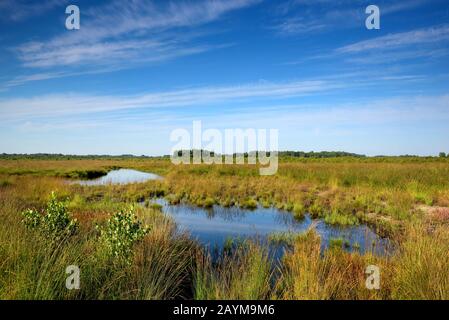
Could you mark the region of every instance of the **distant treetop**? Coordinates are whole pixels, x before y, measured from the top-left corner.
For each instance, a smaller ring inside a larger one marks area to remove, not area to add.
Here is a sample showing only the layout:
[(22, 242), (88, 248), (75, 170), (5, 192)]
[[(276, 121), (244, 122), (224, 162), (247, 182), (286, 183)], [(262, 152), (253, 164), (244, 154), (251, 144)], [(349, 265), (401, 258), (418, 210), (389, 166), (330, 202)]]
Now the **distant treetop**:
[(309, 158), (325, 158), (346, 157), (366, 157), (366, 155), (351, 153), (340, 151), (324, 151), (318, 152), (310, 151), (312, 152), (294, 151), (282, 151), (278, 153), (280, 157), (288, 157)]

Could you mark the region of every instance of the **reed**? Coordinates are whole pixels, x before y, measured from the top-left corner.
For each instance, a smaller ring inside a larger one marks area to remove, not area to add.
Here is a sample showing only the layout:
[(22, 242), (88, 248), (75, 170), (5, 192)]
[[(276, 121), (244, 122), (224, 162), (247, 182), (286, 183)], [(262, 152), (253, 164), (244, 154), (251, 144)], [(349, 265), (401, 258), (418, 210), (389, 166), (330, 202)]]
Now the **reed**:
[(202, 254), (197, 257), (197, 267), (194, 279), (194, 295), (195, 299), (205, 299), (209, 300), (222, 299), (233, 300), (237, 299), (244, 300), (259, 300), (269, 298), (271, 287), (270, 283), (272, 278), (271, 264), (265, 249), (252, 242), (247, 241), (240, 245), (230, 254), (224, 252), (217, 262), (213, 262), (209, 254)]

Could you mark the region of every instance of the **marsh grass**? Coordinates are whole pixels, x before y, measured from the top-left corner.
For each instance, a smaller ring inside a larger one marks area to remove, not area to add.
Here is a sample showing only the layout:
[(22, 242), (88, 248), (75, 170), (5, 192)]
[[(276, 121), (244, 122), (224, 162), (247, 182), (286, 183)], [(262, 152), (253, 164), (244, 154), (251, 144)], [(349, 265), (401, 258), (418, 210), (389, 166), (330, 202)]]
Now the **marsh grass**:
[(440, 226), (433, 230), (426, 230), (426, 226), (414, 224), (408, 227), (405, 238), (398, 255), (395, 260), (395, 274), (392, 286), (394, 288), (392, 296), (395, 299), (422, 299), (427, 300), (431, 299), (445, 300), (449, 299), (449, 275), (448, 271), (449, 261), (449, 234), (447, 230), (447, 226)]
[(257, 208), (258, 207), (258, 203), (255, 199), (251, 198), (250, 198), (242, 200), (239, 204), (239, 207), (245, 209), (253, 210)]
[[(81, 160), (0, 160), (0, 299), (172, 299), (176, 298), (225, 299), (448, 299), (449, 279), (447, 208), (449, 204), (449, 159), (395, 158), (296, 159), (281, 161), (278, 175), (262, 178), (254, 166), (172, 166), (168, 160), (137, 159)], [(339, 224), (367, 223), (388, 235), (397, 245), (394, 254), (385, 257), (347, 252), (339, 246), (320, 253), (320, 240), (315, 231), (288, 240), (291, 244), (278, 269), (273, 270), (266, 248), (258, 244), (231, 246), (218, 262), (213, 261), (189, 236), (178, 231), (175, 224), (155, 207), (138, 207), (137, 216), (152, 227), (150, 232), (135, 247), (131, 264), (122, 264), (109, 259), (99, 243), (95, 224), (105, 222), (113, 213), (145, 199), (164, 196), (174, 203), (187, 202), (208, 207), (212, 204), (275, 207), (290, 211), (299, 219), (305, 213)], [(80, 228), (76, 234), (62, 242), (48, 243), (37, 231), (27, 230), (21, 221), (20, 213), (29, 208), (43, 212), (52, 190), (57, 192), (58, 200), (66, 203), (68, 209), (79, 222)], [(125, 185), (95, 186), (89, 187), (64, 183), (73, 171), (109, 170), (114, 167), (130, 168), (163, 175), (165, 180)], [(364, 269), (371, 263), (381, 268), (381, 290), (366, 290)], [(65, 289), (65, 267), (74, 264), (81, 267), (81, 290)], [(433, 207), (431, 211), (420, 210), (424, 205)]]
[(352, 215), (344, 214), (334, 211), (330, 214), (325, 216), (324, 219), (325, 222), (331, 225), (340, 225), (344, 226), (357, 225), (359, 224), (359, 221), (357, 217)]
[(371, 291), (365, 288), (365, 267), (370, 264), (384, 265), (381, 259), (368, 255), (362, 256), (356, 253), (349, 253), (343, 250), (340, 246), (329, 249), (322, 254), (320, 250), (321, 241), (320, 238), (313, 228), (301, 236), (296, 238), (294, 245), (293, 251), (284, 257), (284, 264), (281, 277), (277, 284), (278, 295), (280, 299), (309, 300), (336, 299), (376, 299), (388, 296), (388, 290), (384, 289), (380, 291)]
[[(135, 247), (135, 253), (131, 264), (124, 264), (110, 258), (98, 243), (98, 234), (93, 227), (94, 222), (90, 221), (90, 228), (84, 227), (76, 235), (55, 241), (50, 241), (37, 230), (27, 229), (21, 221), (20, 211), (23, 210), (23, 204), (11, 197), (13, 193), (0, 195), (1, 206), (0, 241), (0, 298), (5, 299), (157, 299), (171, 299), (192, 296), (190, 286), (193, 261), (197, 247), (186, 235), (178, 232), (174, 223), (160, 212), (150, 209), (139, 209), (139, 216), (151, 226), (152, 230), (139, 245)], [(65, 284), (67, 275), (65, 271), (68, 265), (78, 265), (81, 271), (81, 290), (67, 290)], [(38, 207), (44, 207), (48, 196), (36, 195), (41, 201)], [(88, 221), (79, 221), (84, 224)]]
[(272, 275), (271, 266), (266, 249), (263, 248), (252, 242), (247, 241), (239, 246), (230, 254), (226, 252), (221, 256), (218, 262), (213, 262), (210, 255), (206, 254), (200, 254), (197, 258), (197, 267), (194, 280), (194, 295), (195, 299), (204, 299), (211, 300), (222, 299), (259, 300), (269, 298), (271, 288), (271, 284)]
[(293, 215), (295, 219), (300, 220), (304, 218), (305, 216), (305, 208), (303, 204), (297, 203), (293, 206)]
[(268, 239), (269, 243), (277, 245), (282, 245), (293, 246), (297, 237), (301, 235), (298, 233), (292, 232), (286, 231), (288, 232), (278, 232), (272, 233), (268, 235)]
[[(190, 166), (172, 166), (169, 160), (154, 159), (60, 160), (0, 160), (0, 174), (4, 173), (6, 178), (17, 176), (63, 176), (71, 173), (82, 172), (86, 173), (107, 171), (113, 168), (128, 168), (161, 174), (165, 176), (164, 182), (137, 184), (132, 186), (95, 189), (97, 195), (113, 202), (135, 202), (153, 196), (162, 196), (170, 194), (170, 202), (174, 204), (185, 201), (202, 206), (210, 206), (212, 202), (230, 206), (237, 204), (249, 208), (254, 207), (256, 200), (264, 207), (274, 206), (293, 212), (299, 216), (294, 206), (302, 206), (305, 212), (310, 212), (312, 216), (322, 218), (329, 215), (328, 221), (353, 224), (356, 218), (346, 219), (335, 219), (336, 215), (354, 216), (364, 221), (370, 215), (385, 216), (390, 219), (377, 219), (369, 218), (371, 224), (377, 224), (381, 227), (390, 230), (396, 222), (413, 220), (415, 216), (411, 213), (420, 204), (439, 206), (449, 206), (449, 160), (441, 159), (403, 157), (405, 158), (365, 158), (293, 159), (281, 160), (277, 176), (262, 177), (257, 174), (257, 168), (247, 165), (240, 166), (220, 165), (213, 166), (199, 165), (194, 168)], [(91, 192), (74, 186), (72, 190), (76, 193)]]

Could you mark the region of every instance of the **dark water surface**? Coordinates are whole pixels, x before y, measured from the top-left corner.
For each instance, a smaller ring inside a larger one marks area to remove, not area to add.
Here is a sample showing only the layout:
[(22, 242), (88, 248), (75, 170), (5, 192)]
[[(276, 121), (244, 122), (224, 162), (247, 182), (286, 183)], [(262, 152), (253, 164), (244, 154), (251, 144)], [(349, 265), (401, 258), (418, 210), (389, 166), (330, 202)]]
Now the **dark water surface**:
[(296, 220), (291, 213), (273, 208), (264, 208), (260, 207), (254, 210), (241, 209), (237, 207), (226, 208), (216, 205), (212, 208), (208, 209), (191, 206), (186, 204), (170, 205), (163, 199), (157, 199), (153, 202), (161, 204), (163, 212), (174, 218), (181, 230), (187, 231), (203, 245), (210, 248), (222, 249), (230, 238), (237, 239), (255, 238), (262, 240), (266, 240), (269, 234), (284, 232), (300, 233), (306, 231), (314, 222), (316, 231), (320, 235), (322, 242), (322, 249), (329, 247), (332, 239), (341, 239), (346, 244), (345, 249), (349, 251), (358, 251), (362, 253), (370, 251), (380, 255), (387, 254), (390, 250), (390, 241), (377, 235), (372, 229), (365, 225), (349, 226), (342, 227), (330, 225), (321, 220), (312, 220), (308, 214), (301, 220)]

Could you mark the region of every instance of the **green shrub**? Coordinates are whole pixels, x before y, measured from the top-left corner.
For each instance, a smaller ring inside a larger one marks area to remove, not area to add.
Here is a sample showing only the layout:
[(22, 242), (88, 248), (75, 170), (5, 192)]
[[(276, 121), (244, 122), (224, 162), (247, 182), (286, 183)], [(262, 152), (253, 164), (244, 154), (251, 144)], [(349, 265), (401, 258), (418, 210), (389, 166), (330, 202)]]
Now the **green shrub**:
[(23, 220), (22, 220), (26, 227), (33, 229), (38, 229), (46, 237), (53, 240), (58, 240), (73, 235), (77, 228), (77, 223), (76, 219), (71, 219), (67, 211), (64, 203), (57, 200), (56, 194), (52, 191), (50, 200), (47, 205), (46, 210), (43, 215), (32, 209), (28, 209), (22, 212)]
[(105, 246), (107, 255), (109, 257), (124, 261), (129, 262), (133, 252), (133, 248), (134, 244), (142, 240), (149, 231), (149, 227), (144, 227), (140, 221), (138, 221), (134, 213), (134, 209), (132, 207), (128, 212), (121, 211), (115, 214), (109, 219), (104, 227), (97, 226), (97, 228), (100, 232), (100, 240)]
[(23, 212), (22, 213), (23, 218), (22, 222), (24, 223), (27, 228), (31, 229), (35, 229), (40, 226), (41, 221), (42, 217), (37, 211), (30, 209), (28, 209)]

